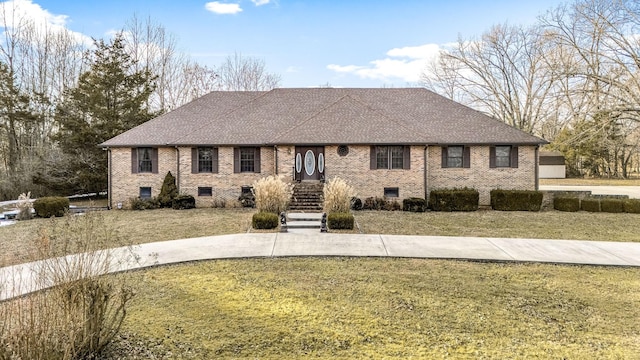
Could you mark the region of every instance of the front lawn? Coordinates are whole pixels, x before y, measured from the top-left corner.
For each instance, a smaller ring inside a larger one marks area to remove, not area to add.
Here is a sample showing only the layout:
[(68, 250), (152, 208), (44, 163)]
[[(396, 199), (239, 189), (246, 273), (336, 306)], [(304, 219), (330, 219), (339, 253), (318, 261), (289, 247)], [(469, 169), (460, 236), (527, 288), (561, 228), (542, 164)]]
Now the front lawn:
[(483, 263), (409, 259), (299, 258), (278, 259), (221, 260), (150, 269), (131, 274), (144, 285), (133, 302), (124, 325), (122, 336), (110, 350), (122, 359), (297, 358), (310, 356), (316, 358), (519, 358), (616, 359), (631, 358), (640, 353), (640, 269), (528, 264)]

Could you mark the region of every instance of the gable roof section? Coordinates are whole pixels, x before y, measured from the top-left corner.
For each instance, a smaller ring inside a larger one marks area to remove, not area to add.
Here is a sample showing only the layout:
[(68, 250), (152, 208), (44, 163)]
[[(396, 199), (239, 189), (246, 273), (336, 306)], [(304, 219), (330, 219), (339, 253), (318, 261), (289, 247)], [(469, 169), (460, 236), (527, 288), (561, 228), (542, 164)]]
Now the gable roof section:
[(487, 116), (479, 112), (422, 88), (388, 89), (353, 89), (309, 88), (305, 89), (276, 89), (266, 92), (212, 92), (177, 109), (145, 123), (103, 143), (102, 147), (137, 146), (223, 145), (334, 144), (503, 144), (538, 145), (545, 141)]

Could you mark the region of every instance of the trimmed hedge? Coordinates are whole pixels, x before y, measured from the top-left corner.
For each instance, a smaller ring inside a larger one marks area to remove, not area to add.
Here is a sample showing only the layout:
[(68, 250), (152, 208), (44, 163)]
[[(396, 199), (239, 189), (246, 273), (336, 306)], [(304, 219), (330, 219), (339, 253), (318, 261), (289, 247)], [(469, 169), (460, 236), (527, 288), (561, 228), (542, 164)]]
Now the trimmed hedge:
[(624, 201), (624, 211), (627, 213), (631, 213), (640, 214), (640, 199), (629, 199)]
[(329, 213), (327, 219), (327, 225), (329, 229), (354, 229), (354, 218), (352, 214), (348, 213)]
[(427, 208), (428, 205), (426, 200), (421, 198), (411, 197), (413, 198), (407, 198), (403, 200), (403, 211), (416, 212), (425, 212)]
[(435, 211), (444, 211), (448, 212), (455, 211), (474, 211), (478, 210), (479, 202), (479, 194), (478, 190), (465, 188), (463, 189), (445, 189), (431, 190), (429, 198), (429, 207)]
[(171, 205), (172, 209), (180, 210), (187, 209), (192, 209), (196, 207), (196, 205), (195, 198), (191, 195), (178, 195), (172, 200)]
[(555, 210), (569, 212), (576, 212), (580, 210), (580, 200), (578, 197), (566, 196), (562, 196), (560, 197), (555, 197), (553, 201), (553, 205)]
[(592, 212), (599, 212), (601, 211), (600, 204), (600, 199), (594, 198), (586, 198), (581, 201), (581, 209), (585, 211)]
[(604, 198), (600, 200), (600, 204), (601, 210), (602, 212), (613, 213), (620, 213), (624, 212), (624, 202), (622, 199), (610, 198)]
[(254, 214), (252, 218), (252, 227), (255, 229), (274, 229), (278, 227), (279, 222), (279, 218), (277, 214), (269, 212), (259, 212)]
[(543, 197), (543, 193), (539, 191), (515, 190), (506, 190), (496, 189), (490, 191), (491, 205), (494, 210), (507, 211), (540, 211)]
[(33, 202), (33, 207), (36, 212), (37, 216), (47, 218), (54, 216), (56, 217), (60, 217), (64, 216), (66, 212), (68, 212), (70, 203), (68, 198), (62, 197), (44, 197), (38, 199)]
[(389, 200), (385, 198), (377, 197), (370, 197), (366, 198), (363, 204), (362, 209), (367, 210), (383, 210), (392, 211), (401, 210), (401, 204), (396, 200)]

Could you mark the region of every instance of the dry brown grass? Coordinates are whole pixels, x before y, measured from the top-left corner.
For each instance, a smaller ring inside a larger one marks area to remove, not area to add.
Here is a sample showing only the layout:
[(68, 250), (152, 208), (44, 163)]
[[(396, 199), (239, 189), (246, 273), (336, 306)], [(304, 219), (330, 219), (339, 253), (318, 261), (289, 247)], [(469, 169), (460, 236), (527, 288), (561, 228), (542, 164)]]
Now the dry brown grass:
[(577, 186), (640, 186), (640, 178), (626, 179), (617, 179), (595, 178), (569, 178), (565, 179), (540, 179), (540, 185), (554, 185)]

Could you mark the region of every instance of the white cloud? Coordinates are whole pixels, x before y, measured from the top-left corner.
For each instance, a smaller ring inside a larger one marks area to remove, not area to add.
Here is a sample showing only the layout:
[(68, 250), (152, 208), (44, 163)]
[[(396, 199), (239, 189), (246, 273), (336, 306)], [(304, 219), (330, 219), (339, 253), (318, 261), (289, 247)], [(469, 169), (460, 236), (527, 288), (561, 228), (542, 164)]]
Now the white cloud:
[(217, 1), (213, 2), (209, 2), (205, 4), (206, 11), (207, 10), (217, 14), (236, 14), (243, 11), (239, 4), (235, 3), (221, 3)]
[(39, 4), (35, 4), (32, 0), (11, 0), (0, 2), (0, 24), (9, 28), (15, 28), (26, 25), (29, 23), (34, 25), (36, 30), (42, 32), (55, 33), (67, 31), (74, 37), (76, 41), (90, 46), (94, 43), (91, 38), (81, 33), (71, 31), (66, 28), (67, 24), (68, 16), (52, 14), (47, 10), (42, 8)]
[(270, 3), (270, 0), (251, 0), (255, 5), (256, 6), (260, 6), (265, 5)]
[(368, 65), (364, 66), (360, 65), (344, 65), (328, 64), (327, 69), (343, 74), (353, 74), (361, 78), (388, 81), (396, 79), (400, 79), (407, 82), (416, 82), (420, 80), (420, 76), (429, 62), (437, 58), (439, 51), (445, 47), (437, 44), (427, 44), (418, 46), (398, 48), (394, 48), (386, 52), (387, 58), (370, 61)]

